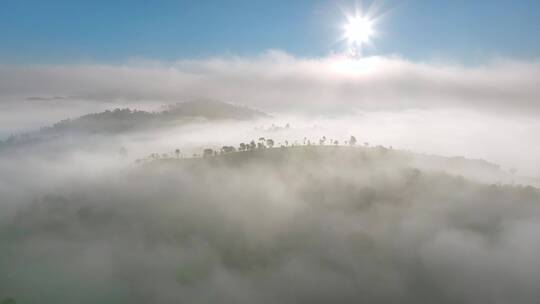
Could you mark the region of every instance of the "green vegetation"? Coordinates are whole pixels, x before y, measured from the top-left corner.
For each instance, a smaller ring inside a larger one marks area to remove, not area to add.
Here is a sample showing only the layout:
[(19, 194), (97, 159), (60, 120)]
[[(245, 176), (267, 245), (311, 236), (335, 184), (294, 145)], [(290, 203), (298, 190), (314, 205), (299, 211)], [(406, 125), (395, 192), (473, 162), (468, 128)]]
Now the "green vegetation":
[[(532, 187), (484, 184), (440, 171), (422, 169), (416, 162), (429, 162), (430, 157), (379, 147), (359, 147), (309, 144), (274, 148), (250, 148), (246, 151), (210, 153), (204, 158), (162, 158), (120, 173), (75, 181), (26, 203), (21, 202), (17, 212), (0, 220), (0, 294), (11, 294), (22, 303), (150, 303), (180, 302), (195, 303), (271, 303), (278, 297), (280, 303), (309, 303), (316, 293), (321, 302), (358, 303), (358, 299), (380, 303), (418, 303), (427, 297), (437, 303), (472, 303), (479, 299), (470, 297), (470, 286), (484, 290), (503, 290), (482, 295), (481, 300), (510, 302), (518, 291), (527, 299), (536, 299), (535, 289), (530, 290), (536, 271), (521, 273), (523, 267), (538, 269), (536, 254), (540, 252), (529, 227), (535, 227), (540, 213), (540, 191)], [(512, 286), (513, 292), (504, 292), (505, 286)]]
[(148, 130), (173, 126), (201, 120), (246, 120), (264, 117), (270, 117), (265, 113), (260, 111), (223, 102), (208, 100), (198, 100), (171, 105), (161, 112), (150, 112), (125, 108), (121, 109), (108, 110), (103, 112), (89, 114), (73, 119), (66, 119), (56, 123), (52, 126), (43, 128), (39, 131), (9, 136), (4, 142), (0, 141), (0, 147), (15, 144), (27, 143), (49, 139), (63, 135), (74, 134), (80, 135), (89, 134), (117, 134), (135, 131)]

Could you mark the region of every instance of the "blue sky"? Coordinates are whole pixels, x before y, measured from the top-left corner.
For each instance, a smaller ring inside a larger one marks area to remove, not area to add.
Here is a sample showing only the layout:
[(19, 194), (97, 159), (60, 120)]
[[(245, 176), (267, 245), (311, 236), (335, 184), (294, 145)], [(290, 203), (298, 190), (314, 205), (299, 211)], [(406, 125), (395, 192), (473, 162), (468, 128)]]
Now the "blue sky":
[[(32, 1), (2, 1), (0, 12), (0, 63), (57, 63), (89, 61), (111, 62), (137, 58), (168, 60), (226, 55), (252, 56), (269, 49), (279, 49), (300, 57), (316, 57), (343, 50), (343, 44), (335, 43), (339, 37), (344, 20), (339, 8), (353, 8), (355, 1), (289, 0), (260, 1), (256, 0), (174, 1), (84, 1), (70, 0)], [(540, 1), (511, 1), (507, 0), (477, 1), (457, 0), (453, 1), (421, 0), (395, 1), (384, 1), (382, 11), (387, 13), (375, 30), (380, 34), (373, 41), (374, 47), (367, 50), (365, 54), (376, 55), (400, 55), (411, 60), (446, 59), (473, 62), (495, 57), (507, 57), (515, 59), (537, 59), (540, 53)]]

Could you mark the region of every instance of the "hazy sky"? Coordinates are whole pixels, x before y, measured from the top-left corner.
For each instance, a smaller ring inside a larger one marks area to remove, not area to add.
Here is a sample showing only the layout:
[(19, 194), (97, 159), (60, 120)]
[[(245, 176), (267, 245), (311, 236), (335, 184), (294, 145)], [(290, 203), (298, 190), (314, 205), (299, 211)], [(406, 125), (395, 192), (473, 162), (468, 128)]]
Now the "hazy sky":
[[(133, 58), (150, 58), (160, 60), (169, 60), (230, 54), (249, 56), (271, 49), (280, 49), (295, 56), (306, 57), (318, 57), (342, 51), (343, 43), (336, 43), (342, 33), (344, 21), (343, 11), (352, 11), (355, 1), (291, 0), (262, 1), (258, 0), (185, 1), (143, 1), (137, 0), (97, 1), (63, 0), (39, 1), (18, 0), (14, 1), (3, 1), (0, 11), (0, 63), (25, 63), (113, 62)], [(388, 0), (375, 2), (363, 1), (365, 7), (370, 6), (384, 16), (376, 26), (377, 36), (373, 40), (373, 46), (365, 52), (369, 55), (399, 55), (412, 60), (449, 59), (470, 63), (481, 62), (487, 58), (501, 57), (525, 60), (538, 57), (540, 50), (540, 36), (536, 33), (540, 16), (540, 2), (535, 0), (445, 1), (411, 0), (406, 1)]]

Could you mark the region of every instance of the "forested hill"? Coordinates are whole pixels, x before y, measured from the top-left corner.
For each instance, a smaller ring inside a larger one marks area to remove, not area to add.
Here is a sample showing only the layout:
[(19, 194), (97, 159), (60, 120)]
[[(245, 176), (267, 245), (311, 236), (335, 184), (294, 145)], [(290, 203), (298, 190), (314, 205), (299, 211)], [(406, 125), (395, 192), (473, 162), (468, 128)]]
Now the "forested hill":
[(7, 139), (4, 144), (31, 141), (46, 136), (55, 136), (68, 133), (111, 134), (155, 128), (173, 126), (182, 123), (199, 120), (247, 120), (260, 117), (268, 117), (269, 115), (260, 111), (223, 102), (210, 100), (198, 100), (187, 102), (179, 103), (169, 106), (165, 110), (158, 112), (152, 112), (129, 109), (129, 108), (109, 110), (102, 112), (89, 114), (73, 119), (65, 119), (51, 126), (42, 128), (38, 131), (24, 134), (14, 135)]
[(158, 164), (170, 165), (175, 164), (193, 166), (210, 166), (271, 167), (271, 170), (300, 171), (310, 170), (323, 171), (331, 167), (340, 172), (353, 172), (357, 174), (374, 169), (381, 171), (393, 172), (401, 170), (420, 170), (426, 172), (442, 172), (455, 176), (459, 176), (490, 184), (519, 184), (540, 186), (537, 180), (518, 176), (504, 170), (498, 165), (481, 159), (470, 159), (462, 157), (448, 157), (416, 153), (379, 146), (375, 147), (321, 145), (301, 146), (293, 146), (274, 148), (267, 148), (263, 144), (262, 148), (256, 148), (242, 151), (231, 146), (225, 146), (220, 150), (207, 148), (195, 157), (170, 154), (171, 155), (155, 153), (144, 159), (138, 160), (151, 166)]

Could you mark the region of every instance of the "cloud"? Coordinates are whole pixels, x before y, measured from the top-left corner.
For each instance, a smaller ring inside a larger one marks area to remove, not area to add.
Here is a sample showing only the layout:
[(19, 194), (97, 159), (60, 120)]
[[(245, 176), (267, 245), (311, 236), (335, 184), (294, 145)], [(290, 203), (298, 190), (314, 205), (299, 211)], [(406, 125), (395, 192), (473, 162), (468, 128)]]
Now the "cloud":
[[(238, 57), (232, 56), (170, 62), (135, 60), (122, 64), (93, 64), (18, 66), (0, 66), (0, 139), (5, 139), (12, 133), (18, 133), (49, 125), (63, 119), (117, 107), (129, 107), (154, 111), (164, 104), (204, 97), (241, 104), (271, 112), (285, 124), (283, 115), (294, 114), (290, 121), (304, 121), (305, 116), (318, 117), (312, 124), (323, 121), (322, 116), (335, 117), (334, 123), (327, 120), (325, 132), (358, 134), (368, 141), (426, 152), (450, 155), (463, 155), (490, 160), (508, 167), (514, 166), (530, 175), (538, 176), (539, 164), (533, 157), (539, 150), (537, 136), (540, 111), (540, 62), (497, 59), (482, 65), (474, 66), (437, 62), (413, 62), (397, 57), (370, 57), (355, 61), (336, 55), (319, 58), (298, 58), (280, 51), (270, 51), (259, 56), (251, 57)], [(247, 131), (240, 134), (246, 137), (253, 135)]]
[[(536, 303), (540, 276), (538, 223), (540, 218), (539, 191), (532, 188), (483, 185), (443, 174), (409, 169), (410, 162), (393, 152), (353, 152), (327, 147), (326, 152), (315, 153), (302, 149), (269, 157), (256, 157), (252, 153), (236, 154), (237, 161), (166, 162), (123, 170), (94, 171), (101, 161), (91, 164), (73, 158), (47, 162), (42, 159), (23, 164), (10, 173), (9, 186), (3, 190), (10, 203), (17, 206), (17, 212), (8, 212), (4, 201), (0, 202), (0, 297), (14, 297), (18, 302), (139, 303), (275, 303), (322, 302), (417, 303), (426, 300), (441, 303), (468, 303), (493, 302)], [(34, 173), (24, 177), (23, 169)]]
[(467, 66), (449, 63), (423, 63), (413, 62), (397, 57), (370, 57), (354, 61), (337, 55), (320, 58), (298, 58), (279, 51), (270, 51), (260, 56), (249, 58), (233, 56), (171, 62), (134, 61), (129, 63), (114, 65), (96, 64), (25, 66), (0, 66), (0, 102), (37, 97), (41, 99), (52, 99), (56, 96), (74, 96), (78, 99), (95, 102), (154, 105), (202, 97), (206, 97), (238, 103), (278, 112), (290, 111), (319, 113), (352, 111), (356, 109), (373, 110), (395, 110), (425, 108), (464, 108), (490, 112), (513, 113), (536, 115), (540, 114), (540, 62), (515, 61), (499, 59), (481, 66)]
[[(537, 172), (539, 95), (539, 63), (497, 60), (486, 66), (467, 67), (453, 64), (416, 63), (393, 57), (373, 57), (354, 62), (337, 56), (317, 59), (296, 58), (281, 52), (271, 52), (255, 58), (230, 57), (180, 61), (171, 63), (139, 61), (123, 65), (0, 66), (0, 130), (28, 126), (114, 106), (155, 107), (189, 98), (209, 97), (282, 113), (274, 118), (255, 121), (191, 123), (157, 131), (112, 135), (66, 136), (3, 151), (0, 156), (0, 297), (15, 297), (19, 302), (232, 303), (277, 303), (320, 302), (359, 303), (419, 302), (458, 303), (501, 302), (536, 303), (540, 276), (538, 224), (540, 220), (538, 188), (479, 184), (471, 179), (498, 182), (491, 172), (481, 177), (476, 167), (464, 171), (465, 178), (428, 170), (430, 157), (416, 163), (406, 156), (391, 158), (392, 153), (329, 154), (321, 158), (315, 153), (291, 155), (280, 163), (278, 157), (227, 164), (202, 160), (162, 166), (134, 166), (132, 160), (152, 152), (169, 153), (179, 147), (185, 156), (205, 148), (236, 145), (262, 135), (280, 141), (326, 136), (341, 140), (350, 135), (371, 143), (433, 153), (481, 157)], [(118, 150), (127, 147), (128, 159), (121, 159)], [(292, 127), (273, 131), (270, 124)], [(446, 171), (455, 173), (455, 163)]]

